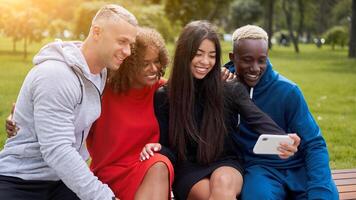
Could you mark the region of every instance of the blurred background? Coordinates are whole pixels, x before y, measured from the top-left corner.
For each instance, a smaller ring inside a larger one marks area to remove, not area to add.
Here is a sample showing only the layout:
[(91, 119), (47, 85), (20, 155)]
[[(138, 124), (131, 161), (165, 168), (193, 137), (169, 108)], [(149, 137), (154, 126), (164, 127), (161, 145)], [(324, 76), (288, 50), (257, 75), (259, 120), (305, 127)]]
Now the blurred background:
[(108, 3), (117, 3), (123, 6), (135, 14), (139, 21), (140, 25), (156, 28), (164, 37), (171, 56), (174, 50), (174, 43), (182, 27), (191, 20), (202, 19), (209, 20), (218, 26), (223, 48), (223, 62), (228, 62), (228, 54), (231, 50), (231, 34), (236, 28), (248, 24), (254, 24), (263, 27), (269, 34), (270, 57), (275, 69), (298, 84), (303, 91), (311, 111), (320, 126), (327, 141), (330, 154), (332, 168), (356, 168), (356, 154), (354, 149), (356, 138), (356, 61), (356, 0), (129, 0), (96, 1), (92, 0), (0, 0), (0, 149), (2, 149), (6, 137), (3, 123), (11, 108), (12, 103), (16, 101), (17, 95), (25, 76), (32, 66), (31, 58), (45, 44), (59, 38), (66, 40), (81, 40), (85, 38), (90, 26), (92, 17), (101, 6)]

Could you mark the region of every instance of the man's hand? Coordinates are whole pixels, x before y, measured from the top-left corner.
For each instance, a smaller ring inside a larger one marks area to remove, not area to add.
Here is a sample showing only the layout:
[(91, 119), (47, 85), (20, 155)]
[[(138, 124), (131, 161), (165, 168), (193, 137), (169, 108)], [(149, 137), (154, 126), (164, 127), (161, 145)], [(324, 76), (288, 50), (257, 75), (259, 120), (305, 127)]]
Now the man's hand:
[(7, 137), (10, 138), (16, 135), (18, 130), (20, 129), (16, 126), (16, 123), (12, 120), (15, 107), (15, 103), (14, 103), (11, 110), (10, 115), (6, 118), (5, 125), (6, 130), (7, 134)]
[(232, 73), (226, 68), (221, 68), (221, 78), (222, 80), (227, 82), (232, 80), (237, 76)]
[(291, 134), (288, 134), (290, 138), (292, 138), (294, 142), (293, 143), (292, 145), (285, 143), (281, 143), (279, 148), (278, 150), (282, 153), (278, 156), (282, 159), (287, 159), (292, 156), (298, 151), (298, 147), (300, 144), (300, 138), (297, 134), (293, 133), (289, 133)]
[(143, 148), (140, 154), (140, 161), (143, 161), (147, 159), (147, 160), (152, 156), (154, 155), (154, 152), (157, 152), (161, 150), (161, 144), (157, 143), (148, 143), (150, 144), (146, 144)]

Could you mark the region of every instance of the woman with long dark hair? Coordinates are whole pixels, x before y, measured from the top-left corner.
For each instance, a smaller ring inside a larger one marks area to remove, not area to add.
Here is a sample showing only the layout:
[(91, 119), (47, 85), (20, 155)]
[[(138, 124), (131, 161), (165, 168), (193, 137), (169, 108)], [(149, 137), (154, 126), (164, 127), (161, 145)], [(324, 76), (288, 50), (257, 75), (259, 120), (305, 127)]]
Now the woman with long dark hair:
[[(185, 26), (178, 40), (173, 61), (173, 66), (168, 84), (162, 87), (156, 92), (154, 101), (155, 105), (155, 111), (160, 127), (160, 143), (170, 148), (173, 152), (171, 160), (175, 165), (175, 181), (173, 187), (175, 195), (178, 199), (234, 199), (239, 195), (243, 181), (242, 177), (243, 171), (237, 144), (233, 144), (227, 135), (238, 127), (238, 122), (233, 120), (232, 115), (241, 114), (245, 121), (261, 134), (286, 134), (272, 120), (255, 106), (250, 100), (246, 90), (240, 82), (223, 83), (221, 79), (220, 59), (221, 55), (221, 49), (217, 33), (212, 25), (206, 21), (194, 21)], [(157, 149), (158, 144), (148, 144), (141, 153), (141, 160), (148, 159), (150, 154)], [(294, 147), (286, 147), (285, 155), (290, 156), (295, 151)]]

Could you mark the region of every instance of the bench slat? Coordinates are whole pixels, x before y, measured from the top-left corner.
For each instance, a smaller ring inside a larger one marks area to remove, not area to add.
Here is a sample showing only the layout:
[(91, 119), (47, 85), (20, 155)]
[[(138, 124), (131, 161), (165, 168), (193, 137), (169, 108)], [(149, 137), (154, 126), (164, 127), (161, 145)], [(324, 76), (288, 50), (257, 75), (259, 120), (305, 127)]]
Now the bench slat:
[(356, 192), (349, 192), (347, 193), (341, 193), (339, 194), (340, 200), (355, 200), (356, 198)]
[(341, 179), (347, 179), (356, 178), (356, 172), (352, 173), (343, 173), (333, 174), (332, 176), (334, 180)]
[(347, 173), (349, 173), (356, 172), (356, 169), (344, 169), (342, 170), (332, 170), (332, 174)]
[(353, 192), (356, 191), (356, 185), (348, 185), (344, 186), (338, 186), (338, 189), (339, 193), (349, 192)]
[(335, 184), (338, 186), (341, 185), (339, 186), (344, 185), (356, 185), (356, 179), (338, 179), (340, 180), (335, 180)]

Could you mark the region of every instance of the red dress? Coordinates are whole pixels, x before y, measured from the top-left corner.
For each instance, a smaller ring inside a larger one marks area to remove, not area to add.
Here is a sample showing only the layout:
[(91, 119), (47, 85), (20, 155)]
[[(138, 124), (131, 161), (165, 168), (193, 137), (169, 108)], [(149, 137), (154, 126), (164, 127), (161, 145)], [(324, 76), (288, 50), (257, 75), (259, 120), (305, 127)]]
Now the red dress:
[(87, 140), (87, 146), (92, 159), (91, 168), (95, 175), (103, 182), (109, 185), (109, 186), (120, 200), (133, 200), (136, 192), (144, 177), (149, 168), (157, 162), (161, 161), (165, 163), (169, 169), (170, 183), (170, 188), (173, 182), (174, 174), (173, 167), (168, 158), (156, 152), (149, 160), (139, 162), (139, 154), (146, 143), (155, 143), (159, 141), (159, 126), (154, 113), (153, 99), (156, 89), (164, 83), (161, 80), (154, 85), (140, 89), (132, 89), (123, 94), (117, 94), (113, 92), (110, 86), (107, 86), (104, 92), (102, 100), (102, 110), (100, 118), (96, 121), (92, 128)]

